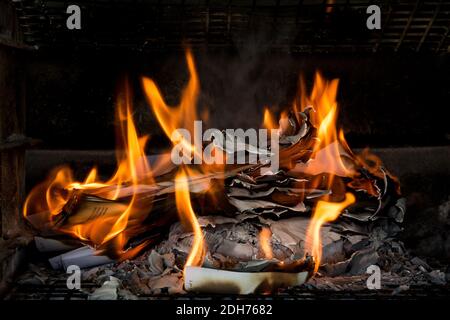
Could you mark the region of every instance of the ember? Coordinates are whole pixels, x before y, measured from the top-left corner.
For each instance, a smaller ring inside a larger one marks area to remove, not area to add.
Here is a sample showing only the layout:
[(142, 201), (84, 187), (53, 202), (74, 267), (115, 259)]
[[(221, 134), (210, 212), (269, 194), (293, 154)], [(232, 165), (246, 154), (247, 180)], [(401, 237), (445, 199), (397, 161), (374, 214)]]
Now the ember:
[[(143, 87), (152, 111), (172, 144), (190, 152), (182, 154), (184, 161), (172, 163), (167, 155), (149, 158), (144, 152), (148, 137), (139, 135), (133, 121), (130, 90), (127, 85), (118, 101), (116, 114), (117, 128), (117, 171), (109, 180), (102, 181), (94, 167), (83, 182), (75, 181), (69, 167), (58, 168), (30, 192), (24, 206), (24, 217), (45, 236), (65, 235), (77, 239), (82, 247), (52, 259), (52, 265), (56, 268), (72, 263), (88, 267), (113, 261), (124, 261), (134, 257), (145, 248), (153, 248), (148, 258), (152, 277), (149, 286), (154, 290), (166, 286), (179, 293), (184, 279), (184, 290), (242, 294), (274, 292), (280, 288), (301, 285), (315, 273), (332, 274), (362, 274), (367, 266), (377, 262), (379, 249), (385, 238), (395, 236), (403, 217), (398, 181), (384, 169), (379, 159), (367, 152), (356, 156), (346, 143), (343, 132), (337, 128), (337, 80), (327, 81), (318, 72), (310, 96), (303, 88), (291, 109), (282, 112), (278, 125), (267, 107), (264, 112), (263, 126), (278, 138), (262, 147), (253, 145), (244, 140), (234, 141), (242, 147), (236, 149), (214, 141), (209, 153), (217, 161), (205, 161), (202, 142), (188, 140), (186, 135), (173, 133), (183, 127), (192, 137), (198, 117), (196, 109), (200, 85), (192, 53), (188, 49), (186, 56), (190, 79), (182, 93), (179, 105), (175, 107), (167, 106), (154, 80), (143, 78)], [(247, 160), (251, 154), (261, 156), (277, 154), (277, 170), (268, 158), (260, 157), (258, 162), (232, 164), (226, 160), (243, 151)], [(62, 237), (62, 245), (68, 239)]]

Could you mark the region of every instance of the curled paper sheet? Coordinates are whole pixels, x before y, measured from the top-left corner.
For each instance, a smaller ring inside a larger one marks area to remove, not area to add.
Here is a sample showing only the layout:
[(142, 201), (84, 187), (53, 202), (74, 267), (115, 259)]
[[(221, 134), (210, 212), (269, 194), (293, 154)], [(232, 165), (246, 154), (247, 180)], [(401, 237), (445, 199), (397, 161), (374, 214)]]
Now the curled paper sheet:
[(276, 272), (241, 272), (189, 266), (185, 268), (184, 277), (184, 286), (187, 291), (224, 294), (242, 294), (265, 293), (273, 291), (281, 287), (297, 286), (305, 283), (308, 278), (309, 271), (303, 271), (298, 273)]
[(64, 252), (75, 249), (81, 246), (82, 244), (75, 240), (71, 239), (58, 239), (46, 238), (35, 236), (34, 241), (36, 247), (38, 251), (43, 253), (58, 252)]
[(62, 269), (65, 270), (71, 265), (75, 265), (81, 268), (86, 268), (111, 263), (115, 261), (108, 257), (107, 256), (97, 255), (95, 249), (88, 246), (84, 246), (79, 248), (65, 253), (49, 259), (49, 262), (54, 270)]

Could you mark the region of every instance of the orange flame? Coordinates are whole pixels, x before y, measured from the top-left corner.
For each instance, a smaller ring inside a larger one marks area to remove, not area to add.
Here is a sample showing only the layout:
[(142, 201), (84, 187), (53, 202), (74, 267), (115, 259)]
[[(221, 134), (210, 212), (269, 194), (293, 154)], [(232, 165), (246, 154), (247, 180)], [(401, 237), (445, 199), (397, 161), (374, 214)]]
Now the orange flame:
[(333, 5), (335, 4), (335, 0), (327, 0), (326, 5), (326, 13), (328, 13), (329, 14), (333, 12), (334, 7)]
[(203, 233), (193, 210), (190, 198), (189, 187), (187, 180), (188, 176), (182, 168), (178, 173), (175, 180), (175, 186), (176, 204), (181, 223), (186, 227), (193, 231), (194, 234), (192, 246), (190, 253), (185, 264), (185, 267), (190, 266), (201, 266), (203, 262), (206, 250), (203, 238)]
[[(144, 91), (154, 113), (160, 125), (169, 139), (175, 139), (173, 134), (177, 129), (182, 128), (188, 130), (192, 135), (194, 131), (194, 121), (199, 119), (196, 110), (196, 106), (200, 89), (199, 80), (195, 66), (194, 58), (189, 48), (186, 52), (186, 59), (190, 77), (189, 81), (182, 93), (180, 104), (175, 107), (168, 106), (165, 101), (156, 83), (150, 78), (143, 78), (143, 85)], [(201, 157), (201, 150), (182, 137), (180, 142), (186, 150), (191, 150), (196, 157)]]
[(265, 128), (269, 130), (276, 129), (278, 128), (278, 124), (273, 115), (268, 107), (265, 107), (264, 109), (263, 124), (263, 128)]
[[(190, 150), (193, 157), (198, 159), (203, 160), (203, 154), (202, 143), (195, 135), (194, 122), (200, 119), (197, 114), (197, 103), (200, 90), (200, 85), (192, 52), (188, 49), (186, 52), (186, 57), (187, 65), (190, 77), (188, 82), (182, 93), (179, 106), (170, 106), (165, 102), (159, 89), (155, 82), (149, 78), (143, 78), (143, 88), (150, 106), (166, 136), (171, 140), (173, 144), (181, 144), (184, 150)], [(192, 247), (185, 266), (200, 266), (203, 262), (206, 250), (206, 246), (203, 240), (203, 234), (190, 200), (189, 183), (189, 179), (198, 175), (199, 171), (206, 173), (212, 171), (222, 171), (224, 167), (223, 163), (218, 165), (202, 161), (202, 165), (194, 168), (189, 168), (185, 166), (180, 167), (175, 180), (175, 192), (177, 209), (181, 223), (187, 228), (192, 231), (194, 235)], [(194, 143), (174, 134), (177, 129), (186, 129), (194, 139)], [(211, 154), (218, 157), (220, 150), (213, 148)], [(204, 113), (202, 118), (208, 118), (208, 114)]]
[[(23, 213), (26, 218), (36, 213), (49, 212), (48, 221), (52, 221), (54, 216), (60, 214), (63, 208), (72, 195), (73, 191), (80, 190), (114, 200), (118, 198), (120, 190), (125, 186), (129, 186), (131, 190), (131, 200), (122, 206), (118, 205), (116, 210), (104, 215), (100, 215), (89, 221), (82, 224), (64, 225), (59, 230), (85, 241), (89, 241), (100, 248), (104, 248), (106, 244), (110, 245), (112, 243), (116, 253), (124, 255), (123, 249), (131, 235), (126, 235), (126, 231), (130, 218), (141, 220), (145, 218), (150, 208), (140, 208), (136, 203), (137, 186), (140, 182), (153, 183), (151, 172), (144, 150), (147, 138), (138, 136), (133, 120), (130, 93), (126, 85), (124, 95), (118, 102), (116, 112), (116, 118), (118, 122), (118, 137), (117, 159), (118, 167), (112, 178), (105, 182), (99, 180), (96, 167), (92, 169), (83, 182), (75, 181), (69, 167), (65, 166), (58, 169), (51, 174), (48, 179), (35, 187), (27, 197), (24, 207)], [(131, 256), (128, 251), (127, 257)]]
[(315, 145), (314, 150), (316, 156), (321, 149), (323, 151), (319, 161), (325, 162), (327, 168), (326, 172), (338, 173), (343, 176), (350, 176), (351, 172), (345, 165), (342, 160), (340, 146), (347, 145), (342, 130), (338, 136), (337, 129), (337, 113), (338, 107), (336, 99), (339, 80), (335, 79), (331, 81), (327, 81), (322, 77), (320, 73), (316, 73), (314, 85), (309, 101), (315, 111), (313, 115), (313, 123), (318, 129), (318, 141)]
[[(315, 181), (318, 185), (326, 177), (326, 186), (331, 192), (340, 195), (342, 190), (334, 190), (340, 186), (333, 183), (336, 176), (354, 178), (348, 185), (356, 188), (364, 183), (364, 188), (368, 193), (376, 194), (370, 182), (358, 179), (359, 174), (355, 169), (355, 165), (359, 164), (367, 169), (374, 175), (382, 178), (381, 162), (376, 156), (369, 154), (366, 149), (361, 156), (355, 156), (352, 152), (346, 141), (342, 130), (337, 131), (337, 117), (338, 105), (336, 100), (338, 85), (338, 79), (327, 81), (317, 71), (315, 78), (313, 90), (308, 97), (305, 93), (305, 86), (301, 80), (300, 85), (301, 96), (295, 100), (293, 108), (298, 111), (300, 103), (301, 111), (312, 106), (311, 122), (317, 130), (317, 141), (314, 146), (312, 158), (305, 164), (300, 164), (297, 168), (306, 173), (317, 177)], [(345, 208), (355, 202), (355, 195), (346, 192), (343, 202), (330, 202), (331, 194), (317, 203), (307, 231), (305, 252), (311, 254), (315, 260), (315, 273), (319, 268), (322, 255), (322, 248), (320, 230), (323, 224), (336, 220)], [(329, 176), (323, 176), (326, 172)], [(397, 179), (391, 176), (395, 181)]]
[[(352, 167), (344, 162), (342, 155), (353, 156), (347, 144), (342, 130), (337, 131), (337, 115), (338, 107), (337, 100), (338, 78), (328, 82), (317, 71), (315, 78), (313, 89), (308, 98), (305, 93), (305, 86), (301, 84), (302, 97), (299, 100), (303, 103), (302, 110), (309, 106), (313, 108), (311, 115), (311, 122), (317, 129), (317, 141), (314, 146), (312, 159), (304, 166), (304, 172), (313, 175), (317, 175), (316, 183), (320, 183), (324, 177), (320, 174), (329, 173), (326, 187), (331, 190), (333, 189), (334, 176), (350, 177), (355, 174)], [(354, 202), (356, 198), (350, 193), (345, 193), (345, 199), (341, 202), (331, 202), (323, 200), (317, 202), (316, 206), (307, 231), (305, 252), (310, 254), (314, 257), (315, 263), (315, 271), (316, 273), (320, 265), (322, 254), (322, 245), (320, 231), (323, 224), (336, 220), (339, 216), (342, 210)]]
[[(300, 87), (301, 93), (301, 99), (297, 99), (304, 103), (301, 107), (302, 111), (308, 107), (312, 107), (311, 117), (310, 121), (317, 130), (317, 141), (314, 146), (312, 158), (305, 164), (300, 164), (296, 167), (307, 174), (315, 176), (324, 173), (331, 174), (327, 181), (327, 187), (330, 188), (333, 183), (333, 177), (336, 175), (343, 177), (352, 177), (355, 173), (351, 164), (344, 162), (342, 155), (353, 156), (347, 144), (342, 129), (338, 133), (337, 126), (337, 117), (338, 105), (336, 100), (338, 84), (338, 78), (328, 82), (317, 71), (315, 78), (313, 89), (308, 97), (305, 92), (305, 86), (301, 83)], [(294, 109), (299, 109), (297, 100), (294, 104)]]
[[(151, 209), (139, 206), (138, 191), (139, 184), (154, 184), (153, 175), (144, 152), (148, 137), (138, 135), (133, 120), (130, 91), (128, 85), (117, 105), (116, 118), (118, 124), (116, 156), (118, 165), (115, 173), (108, 181), (101, 181), (96, 168), (93, 168), (82, 182), (75, 181), (69, 167), (62, 167), (52, 172), (48, 179), (34, 188), (27, 197), (23, 212), (25, 217), (42, 212), (48, 212), (48, 219), (51, 223), (61, 212), (76, 190), (81, 190), (85, 193), (92, 194), (111, 200), (118, 200), (127, 188), (130, 197), (128, 203), (119, 203), (111, 214), (101, 216), (87, 222), (63, 226), (61, 230), (84, 241), (89, 241), (101, 249), (112, 246), (122, 258), (130, 258), (140, 250), (145, 244), (128, 251), (123, 250), (128, 241)], [(320, 74), (316, 73), (313, 90), (309, 96), (304, 95), (305, 87), (301, 84), (302, 96), (294, 104), (293, 111), (304, 110), (308, 106), (313, 108), (311, 122), (318, 131), (311, 160), (304, 164), (299, 164), (304, 173), (318, 176), (317, 182), (323, 178), (323, 173), (330, 173), (327, 182), (328, 188), (332, 189), (334, 176), (351, 177), (355, 174), (352, 164), (344, 163), (342, 155), (348, 155), (350, 159), (356, 160), (367, 165), (364, 159), (374, 162), (374, 173), (380, 164), (369, 157), (355, 158), (345, 140), (343, 132), (336, 129), (338, 104), (336, 100), (338, 84), (338, 80), (326, 81)], [(199, 119), (196, 108), (200, 91), (200, 85), (192, 53), (187, 49), (186, 58), (190, 78), (181, 95), (180, 103), (176, 106), (168, 106), (155, 82), (147, 77), (142, 80), (143, 88), (152, 110), (164, 132), (175, 144), (182, 143), (186, 150), (192, 150), (194, 158), (203, 158), (202, 142), (195, 137), (194, 122)], [(184, 166), (180, 167), (175, 179), (175, 190), (176, 206), (182, 224), (193, 232), (193, 244), (185, 266), (202, 266), (207, 247), (190, 198), (190, 181), (200, 170), (204, 173), (213, 170), (217, 171), (217, 166), (203, 164), (193, 169)], [(320, 231), (321, 226), (338, 218), (342, 210), (355, 201), (355, 197), (351, 193), (347, 193), (343, 202), (318, 201), (307, 232), (306, 251), (314, 256), (316, 273), (319, 267), (322, 254)], [(265, 107), (263, 126), (268, 129), (279, 129), (281, 134), (290, 135), (294, 129), (286, 112), (282, 114), (278, 125), (269, 110)], [(269, 260), (273, 257), (271, 246), (271, 231), (264, 227), (258, 237), (262, 251)], [(174, 137), (173, 133), (180, 128), (188, 130), (194, 138), (194, 144), (183, 137)], [(215, 148), (213, 152), (222, 152)], [(203, 118), (209, 117), (205, 113)], [(222, 163), (220, 170), (224, 168)]]
[(271, 239), (272, 233), (270, 229), (266, 227), (264, 227), (260, 232), (259, 236), (259, 240), (260, 246), (266, 259), (272, 259), (273, 255), (271, 243)]
[(314, 273), (318, 271), (320, 265), (322, 254), (322, 244), (320, 230), (323, 224), (336, 220), (344, 209), (356, 201), (353, 194), (349, 193), (346, 193), (344, 202), (334, 203), (323, 201), (318, 201), (315, 208), (312, 218), (308, 227), (305, 244), (306, 243), (305, 250), (314, 257), (315, 263)]

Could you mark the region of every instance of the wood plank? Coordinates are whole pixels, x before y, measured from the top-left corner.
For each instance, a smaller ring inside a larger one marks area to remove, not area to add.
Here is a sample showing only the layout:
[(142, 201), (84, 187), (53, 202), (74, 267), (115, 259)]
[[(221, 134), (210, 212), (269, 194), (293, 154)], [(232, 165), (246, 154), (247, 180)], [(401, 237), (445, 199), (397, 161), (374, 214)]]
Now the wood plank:
[(0, 90), (2, 98), (0, 100), (0, 145), (5, 147), (0, 152), (0, 198), (1, 232), (2, 238), (10, 238), (20, 235), (20, 225), (22, 221), (20, 210), (24, 198), (25, 164), (25, 150), (21, 148), (13, 148), (11, 137), (23, 137), (25, 122), (25, 79), (23, 71), (23, 66), (20, 62), (21, 58), (16, 49), (22, 48), (21, 35), (19, 31), (16, 13), (10, 1), (0, 0), (0, 19), (2, 31), (0, 44), (9, 44), (0, 46)]

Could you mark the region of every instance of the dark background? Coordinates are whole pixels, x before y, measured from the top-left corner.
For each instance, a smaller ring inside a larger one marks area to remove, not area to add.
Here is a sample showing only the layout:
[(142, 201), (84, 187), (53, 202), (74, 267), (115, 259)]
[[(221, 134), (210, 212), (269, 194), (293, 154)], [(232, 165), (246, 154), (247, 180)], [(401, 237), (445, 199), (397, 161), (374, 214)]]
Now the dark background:
[[(322, 70), (326, 78), (340, 78), (339, 99), (340, 123), (354, 147), (445, 145), (449, 144), (449, 131), (445, 115), (450, 96), (450, 64), (449, 59), (450, 37), (450, 1), (394, 0), (183, 0), (158, 0), (76, 1), (81, 9), (82, 30), (67, 30), (67, 3), (63, 1), (25, 0), (14, 3), (24, 41), (31, 49), (25, 55), (27, 135), (42, 140), (41, 148), (63, 149), (110, 149), (114, 147), (113, 121), (115, 97), (121, 80), (127, 75), (135, 92), (135, 119), (142, 133), (152, 133), (154, 137), (150, 145), (157, 149), (165, 143), (142, 95), (140, 79), (143, 75), (154, 78), (169, 102), (176, 103), (187, 78), (183, 49), (187, 44), (193, 48), (198, 67), (202, 93), (198, 109), (208, 108), (211, 116), (210, 126), (219, 128), (260, 127), (264, 105), (278, 112), (291, 103), (297, 90), (298, 76), (302, 71), (310, 88), (315, 70)], [(381, 30), (370, 30), (366, 28), (367, 6), (377, 4), (381, 10)]]
[[(449, 128), (446, 116), (450, 99), (450, 67), (448, 57), (422, 54), (375, 54), (307, 55), (280, 53), (261, 50), (251, 44), (239, 50), (216, 51), (201, 47), (194, 50), (201, 84), (201, 96), (198, 109), (208, 108), (210, 115), (210, 126), (220, 128), (258, 128), (262, 120), (263, 106), (270, 106), (276, 112), (289, 106), (296, 94), (299, 74), (302, 73), (311, 89), (315, 70), (321, 70), (326, 78), (340, 78), (338, 101), (340, 112), (340, 125), (344, 128), (350, 143), (357, 147), (436, 145), (449, 144)], [(27, 66), (27, 135), (43, 140), (42, 147), (49, 148), (84, 149), (107, 149), (115, 147), (113, 130), (115, 98), (125, 75), (133, 85), (134, 96), (135, 120), (141, 132), (155, 134), (150, 144), (158, 145), (161, 132), (143, 95), (140, 79), (143, 75), (152, 77), (161, 88), (167, 100), (173, 104), (177, 102), (188, 77), (182, 48), (178, 51), (162, 54), (139, 54), (110, 50), (83, 52), (35, 54)]]
[[(399, 176), (408, 207), (402, 238), (407, 246), (421, 255), (450, 260), (449, 148), (450, 136), (447, 112), (450, 100), (450, 1), (394, 0), (338, 0), (334, 1), (314, 0), (115, 0), (77, 0), (82, 10), (82, 30), (66, 30), (66, 1), (28, 0), (16, 1), (0, 0), (0, 8), (12, 13), (0, 15), (0, 87), (5, 93), (0, 103), (2, 145), (6, 145), (2, 165), (0, 190), (2, 210), (10, 212), (11, 221), (17, 221), (25, 187), (29, 189), (44, 178), (55, 165), (68, 163), (81, 178), (92, 165), (98, 164), (103, 173), (114, 170), (114, 153), (97, 151), (114, 149), (114, 119), (115, 97), (124, 78), (128, 77), (134, 92), (134, 119), (141, 134), (151, 133), (148, 153), (155, 153), (168, 145), (143, 96), (140, 80), (143, 75), (155, 79), (169, 103), (175, 104), (188, 78), (182, 46), (191, 45), (196, 59), (201, 85), (199, 112), (207, 107), (211, 118), (209, 126), (219, 128), (260, 127), (264, 105), (277, 112), (288, 107), (296, 94), (299, 74), (303, 73), (310, 89), (315, 70), (321, 70), (327, 78), (339, 78), (339, 125), (343, 127), (351, 147), (372, 147), (380, 155), (387, 167)], [(366, 9), (371, 3), (381, 6), (382, 30), (368, 30), (365, 25)], [(16, 134), (23, 140), (18, 147), (12, 146), (8, 139)], [(28, 149), (28, 138), (38, 139), (42, 141)], [(417, 148), (421, 146), (444, 146), (439, 148)], [(3, 230), (10, 229), (4, 222)]]

